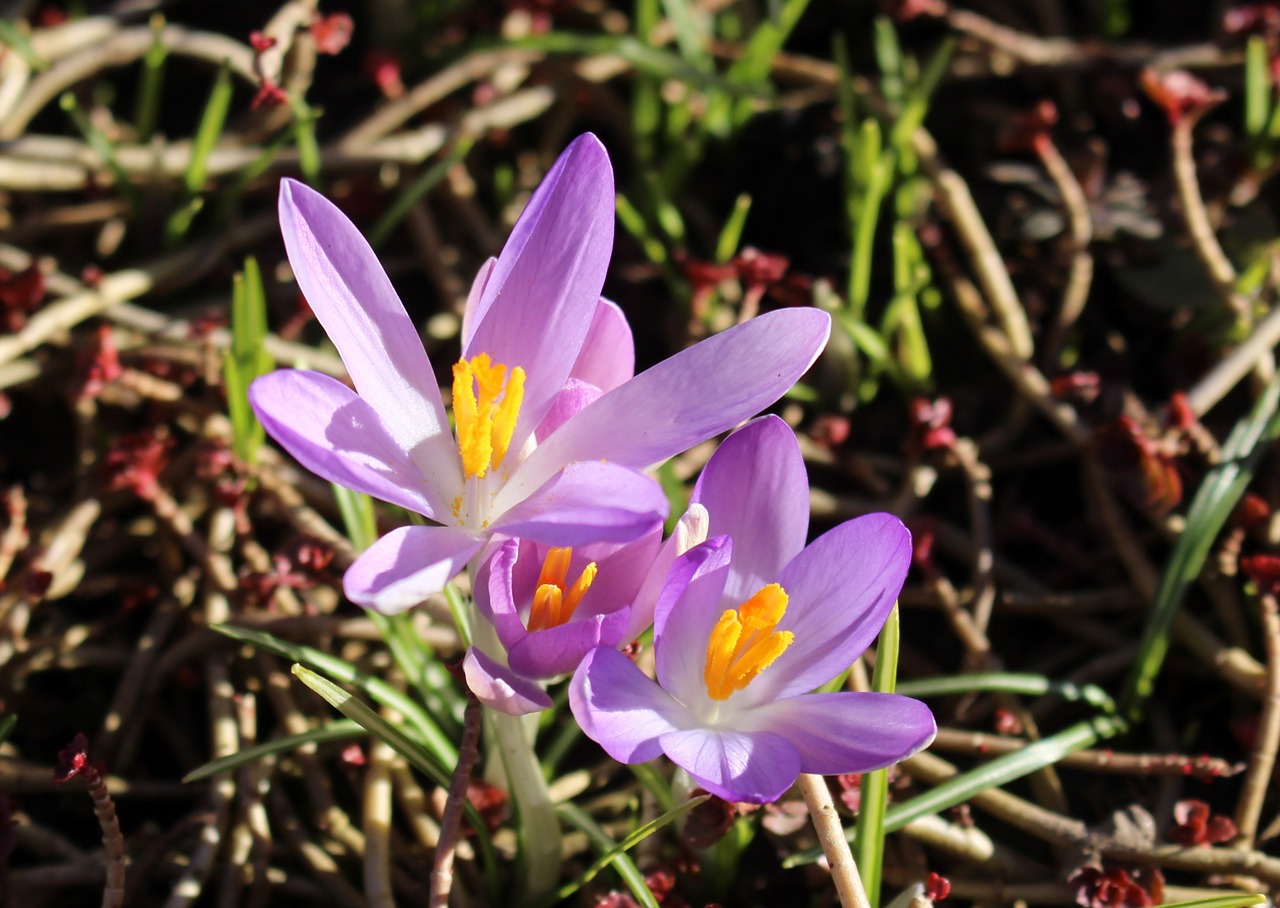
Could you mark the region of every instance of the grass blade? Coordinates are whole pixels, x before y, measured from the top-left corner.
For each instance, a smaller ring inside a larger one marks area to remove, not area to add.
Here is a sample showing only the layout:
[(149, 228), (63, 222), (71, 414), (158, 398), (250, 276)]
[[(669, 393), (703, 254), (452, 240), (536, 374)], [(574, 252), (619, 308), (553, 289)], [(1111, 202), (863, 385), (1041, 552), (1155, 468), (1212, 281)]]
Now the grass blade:
[(348, 720), (339, 720), (324, 727), (296, 734), (283, 736), (243, 749), (234, 754), (211, 761), (185, 775), (181, 781), (187, 783), (198, 781), (239, 767), (270, 755), (292, 751), (303, 745), (343, 741), (365, 736), (366, 732), (358, 723)]
[(897, 693), (914, 697), (947, 696), (980, 691), (1000, 692), (1028, 696), (1057, 695), (1069, 701), (1085, 702), (1109, 714), (1117, 713), (1117, 707), (1108, 693), (1096, 685), (1053, 681), (1041, 675), (1017, 673), (980, 673), (909, 681), (898, 684)]
[(1131, 722), (1139, 720), (1153, 691), (1169, 646), (1170, 630), (1187, 590), (1199, 575), (1214, 542), (1251, 480), (1259, 460), (1280, 434), (1280, 379), (1269, 385), (1258, 399), (1251, 413), (1234, 427), (1222, 449), (1221, 462), (1207, 473), (1188, 511), (1185, 528), (1178, 538), (1160, 581), (1140, 644), (1137, 658), (1121, 698), (1122, 712)]
[[(995, 758), (974, 769), (956, 776), (925, 793), (898, 804), (886, 812), (884, 828), (886, 833), (896, 831), (922, 816), (937, 813), (971, 798), (982, 791), (1001, 786), (1057, 762), (1069, 754), (1121, 733), (1127, 726), (1117, 717), (1096, 717), (1038, 741), (1030, 743), (1021, 750)], [(812, 848), (784, 860), (783, 867), (789, 868), (811, 863), (822, 856), (821, 848)], [(851, 843), (855, 840), (856, 830), (847, 830)]]
[[(420, 771), (447, 790), (450, 786), (450, 771), (437, 766), (417, 743), (386, 721), (368, 706), (335, 683), (299, 664), (293, 664), (291, 671), (297, 678), (340, 712), (394, 749)], [(463, 803), (463, 809), (476, 835), (476, 840), (483, 855), (486, 872), (490, 875), (491, 889), (496, 888), (496, 859), (484, 819), (468, 798)]]
[[(888, 797), (888, 769), (882, 769), (862, 774), (861, 797), (856, 826), (856, 844), (854, 859), (861, 875), (870, 904), (874, 908), (880, 904), (885, 830), (884, 826)], [(871, 689), (877, 692), (894, 693), (896, 684), (900, 635), (899, 608), (895, 604), (879, 636)]]
[(348, 662), (313, 648), (285, 641), (264, 632), (227, 625), (213, 625), (212, 629), (224, 635), (272, 652), (291, 661), (313, 666), (342, 682), (362, 690), (378, 702), (399, 712), (418, 732), (426, 749), (436, 758), (438, 767), (452, 768), (457, 762), (456, 748), (443, 734), (434, 721), (413, 700), (380, 679), (364, 674)]
[[(549, 905), (568, 898), (589, 882), (604, 869), (614, 863), (642, 841), (693, 808), (708, 800), (712, 796), (704, 794), (694, 798), (666, 812), (660, 816), (638, 828), (621, 841), (604, 851), (595, 862), (575, 880), (561, 887)], [(559, 809), (566, 820), (577, 825), (575, 821), (564, 809), (563, 805)], [(592, 834), (579, 827), (590, 836)], [(649, 891), (645, 885), (645, 892)]]
[[(571, 803), (561, 803), (556, 808), (561, 817), (585, 834), (593, 846), (604, 856), (611, 856), (611, 862), (638, 903), (646, 908), (661, 908), (645, 882), (643, 876), (629, 856), (619, 846), (587, 813)], [(558, 898), (547, 904), (555, 904)]]
[(1265, 903), (1267, 899), (1263, 894), (1240, 893), (1178, 902), (1161, 904), (1158, 908), (1244, 908)]

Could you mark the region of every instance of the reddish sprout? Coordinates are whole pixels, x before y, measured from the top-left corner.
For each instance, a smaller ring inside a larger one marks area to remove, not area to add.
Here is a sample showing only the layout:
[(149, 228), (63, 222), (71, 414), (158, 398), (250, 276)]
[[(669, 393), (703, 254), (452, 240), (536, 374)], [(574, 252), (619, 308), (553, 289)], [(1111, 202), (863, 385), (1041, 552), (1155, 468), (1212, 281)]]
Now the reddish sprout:
[(1195, 799), (1184, 799), (1175, 804), (1173, 814), (1176, 825), (1169, 830), (1168, 838), (1172, 841), (1187, 847), (1212, 845), (1227, 842), (1236, 837), (1237, 831), (1235, 824), (1229, 817), (1211, 814), (1210, 806), (1205, 802)]
[(997, 146), (1001, 151), (1008, 152), (1032, 151), (1038, 154), (1042, 153), (1046, 145), (1052, 143), (1051, 130), (1058, 120), (1058, 112), (1055, 104), (1049, 100), (1042, 100), (1028, 111), (1014, 118), (1011, 124), (1002, 132), (997, 141)]
[(1226, 98), (1226, 91), (1209, 88), (1207, 84), (1183, 70), (1162, 71), (1147, 67), (1141, 75), (1141, 85), (1152, 101), (1164, 109), (1171, 125), (1176, 126), (1188, 120), (1193, 122)]
[(250, 33), (249, 38), (249, 42), (251, 47), (255, 53), (260, 54), (273, 47), (278, 43), (276, 38), (265, 35), (263, 32), (255, 30)]
[(1280, 595), (1280, 556), (1269, 554), (1259, 554), (1240, 558), (1240, 566), (1248, 578), (1258, 589), (1261, 593), (1273, 595)]
[(925, 896), (929, 901), (934, 902), (946, 899), (951, 891), (951, 883), (947, 878), (935, 872), (930, 872), (925, 881)]
[(20, 330), (26, 323), (29, 315), (35, 311), (45, 296), (46, 288), (45, 275), (34, 262), (26, 269), (15, 273), (0, 266), (0, 330), (11, 333)]
[(354, 30), (354, 23), (350, 15), (341, 12), (319, 17), (310, 25), (310, 31), (316, 45), (317, 52), (330, 55), (337, 55), (349, 44)]

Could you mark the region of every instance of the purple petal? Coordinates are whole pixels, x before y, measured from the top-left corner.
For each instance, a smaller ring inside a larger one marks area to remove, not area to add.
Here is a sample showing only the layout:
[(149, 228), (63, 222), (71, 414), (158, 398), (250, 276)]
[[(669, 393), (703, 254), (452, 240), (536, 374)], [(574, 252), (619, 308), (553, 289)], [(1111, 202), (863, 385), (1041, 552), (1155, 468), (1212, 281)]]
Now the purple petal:
[[(577, 615), (604, 614), (615, 611), (620, 605), (633, 603), (643, 582), (654, 564), (662, 545), (662, 524), (656, 521), (638, 540), (623, 545), (605, 544), (581, 546), (574, 549), (574, 562), (571, 566), (570, 576), (576, 577), (580, 570), (576, 565), (577, 559), (581, 557), (583, 567), (593, 560), (598, 566), (597, 576), (578, 606)], [(630, 642), (634, 635), (623, 642)]]
[(763, 704), (749, 712), (751, 727), (770, 730), (788, 740), (800, 753), (802, 772), (828, 775), (871, 771), (893, 764), (921, 750), (931, 742), (936, 732), (936, 724), (932, 713), (924, 703), (908, 697), (882, 693), (839, 692), (798, 696)]
[(571, 377), (592, 385), (606, 392), (611, 390), (634, 376), (634, 341), (630, 327), (621, 309), (610, 301), (600, 298), (586, 339), (579, 355), (570, 372)]
[(625, 605), (614, 612), (594, 616), (576, 617), (562, 625), (527, 633), (509, 649), (508, 662), (514, 670), (529, 678), (551, 678), (573, 672), (588, 652), (598, 646), (617, 648), (628, 625), (629, 609)]
[(795, 747), (779, 735), (768, 732), (743, 732), (725, 729), (697, 728), (663, 734), (659, 740), (662, 751), (674, 762), (686, 770), (706, 791), (731, 802), (766, 803), (776, 800), (789, 789), (799, 775), (801, 762)]
[(765, 416), (732, 433), (713, 454), (696, 484), (691, 501), (705, 505), (710, 517), (709, 536), (728, 535), (733, 538), (734, 564), (725, 592), (726, 597), (743, 603), (763, 586), (778, 579), (783, 567), (803, 549), (808, 530), (809, 493), (806, 469), (793, 431), (777, 416)]
[(563, 389), (557, 394), (535, 432), (535, 438), (539, 440), (546, 438), (564, 423), (599, 398), (603, 392), (597, 386), (571, 377)]
[(353, 602), (386, 614), (396, 613), (416, 605), (443, 588), (484, 545), (484, 540), (466, 530), (452, 527), (430, 527), (410, 526), (397, 529), (379, 539), (356, 560), (344, 575), (344, 591)]
[(520, 547), (519, 540), (506, 539), (481, 565), (476, 574), (474, 601), (482, 616), (492, 622), (504, 647), (508, 649), (523, 637), (526, 632), (524, 623), (519, 616), (517, 598), (514, 591), (513, 574)]
[(451, 489), (461, 486), (461, 468), (436, 379), (417, 332), (369, 244), (340, 210), (316, 191), (287, 178), (280, 183), (279, 216), (287, 253), (298, 284), (325, 332), (337, 348), (360, 396), (379, 414), (392, 437), (438, 485)]
[(505, 668), (473, 646), (464, 658), (463, 669), (468, 687), (483, 704), (499, 712), (511, 715), (521, 715), (538, 712), (551, 706), (552, 701), (548, 694), (536, 683), (521, 677), (509, 669)]
[(896, 517), (879, 512), (845, 522), (815, 540), (783, 570), (778, 579), (790, 597), (789, 606), (777, 629), (795, 633), (793, 644), (740, 694), (747, 703), (761, 703), (809, 692), (846, 669), (878, 635), (900, 591), (911, 560), (910, 534)]
[(666, 517), (668, 502), (659, 485), (644, 474), (615, 464), (590, 462), (572, 464), (551, 478), (534, 493), (510, 506), (509, 486), (502, 489), (494, 510), (505, 511), (492, 527), (492, 531), (558, 546), (574, 546), (599, 541), (630, 542), (645, 533), (655, 520), (660, 521)]
[(586, 735), (597, 742), (613, 759), (630, 764), (648, 761), (660, 755), (659, 736), (676, 730), (681, 721), (687, 719), (684, 709), (625, 656), (611, 648), (601, 647), (589, 652), (576, 671), (569, 688), (569, 701), (574, 716)]
[(473, 317), (474, 332), (464, 348), (465, 357), (487, 352), (496, 362), (524, 368), (526, 375), (521, 413), (511, 445), (516, 451), (539, 423), (557, 392), (564, 386), (592, 323), (613, 245), (615, 195), (612, 171), (605, 148), (589, 133), (574, 140), (553, 165), (516, 224), (484, 288)]
[(695, 504), (677, 521), (673, 534), (663, 543), (642, 580), (632, 602), (630, 626), (623, 640), (633, 640), (654, 623), (656, 604), (666, 583), (669, 571), (675, 559), (695, 546), (707, 541), (707, 526), (709, 522), (705, 509), (701, 505)]
[(489, 279), (497, 262), (496, 257), (489, 257), (478, 271), (470, 288), (463, 312), (461, 330), (461, 345), (464, 350), (469, 344), (476, 325), (476, 311), (479, 306)]
[(330, 376), (298, 370), (280, 370), (255, 379), (248, 391), (249, 400), (267, 432), (310, 472), (330, 481), (430, 517), (447, 509), (413, 462), (388, 431), (378, 413), (349, 388)]
[(789, 309), (767, 313), (707, 339), (658, 364), (611, 391), (562, 426), (532, 452), (511, 480), (532, 489), (566, 463), (599, 459), (640, 468), (655, 464), (741, 422), (777, 400), (804, 374), (822, 350), (830, 331), (830, 316), (816, 309)]
[(711, 631), (725, 608), (723, 590), (731, 569), (732, 544), (728, 537), (717, 537), (692, 549), (674, 561), (655, 609), (655, 645), (657, 677), (664, 688), (692, 710), (709, 701), (704, 677), (707, 649)]

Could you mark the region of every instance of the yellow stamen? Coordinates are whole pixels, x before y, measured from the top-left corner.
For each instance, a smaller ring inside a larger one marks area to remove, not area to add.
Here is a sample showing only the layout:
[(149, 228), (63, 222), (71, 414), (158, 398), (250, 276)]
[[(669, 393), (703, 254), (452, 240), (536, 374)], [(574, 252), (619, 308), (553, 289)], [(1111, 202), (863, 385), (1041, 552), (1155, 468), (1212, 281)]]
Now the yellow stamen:
[(453, 366), (453, 406), (464, 473), (467, 478), (483, 478), (489, 470), (498, 467), (505, 457), (515, 429), (523, 396), (525, 373), (521, 367), (513, 367), (508, 374), (507, 366), (492, 362), (488, 354), (481, 353), (469, 359), (461, 359)]
[(709, 696), (716, 700), (725, 700), (737, 690), (742, 690), (785, 651), (795, 638), (791, 631), (776, 631), (776, 627), (785, 613), (789, 597), (779, 584), (773, 583), (763, 587), (737, 609), (730, 609), (723, 612), (712, 631), (707, 645), (704, 680)]
[(598, 569), (596, 563), (589, 563), (566, 592), (566, 582), (573, 548), (550, 548), (544, 560), (531, 606), (527, 627), (529, 631), (543, 630), (567, 623), (572, 617), (577, 607), (596, 577)]

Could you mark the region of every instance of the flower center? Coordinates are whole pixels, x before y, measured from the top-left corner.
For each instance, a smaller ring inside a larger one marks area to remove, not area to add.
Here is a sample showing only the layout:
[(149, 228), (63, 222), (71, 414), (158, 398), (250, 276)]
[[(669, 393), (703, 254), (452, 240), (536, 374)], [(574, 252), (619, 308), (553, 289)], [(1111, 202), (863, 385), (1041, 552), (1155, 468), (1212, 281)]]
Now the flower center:
[(775, 583), (763, 587), (737, 609), (725, 610), (711, 633), (707, 648), (704, 678), (709, 696), (715, 700), (724, 700), (745, 687), (787, 649), (794, 639), (793, 632), (774, 630), (785, 613), (789, 598), (782, 586)]
[(570, 587), (566, 590), (566, 582), (573, 548), (564, 547), (550, 549), (543, 563), (533, 600), (527, 625), (527, 631), (537, 631), (560, 626), (571, 619), (578, 605), (594, 580), (598, 570), (595, 562), (589, 563)]
[(481, 353), (469, 359), (460, 359), (453, 367), (453, 407), (462, 465), (466, 478), (484, 478), (488, 472), (501, 464), (508, 450), (516, 425), (523, 396), (525, 373), (519, 366), (509, 370), (506, 365), (492, 362), (488, 354)]

